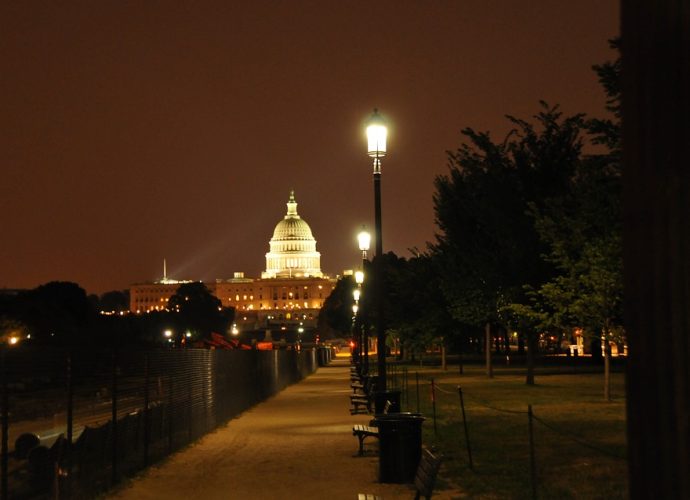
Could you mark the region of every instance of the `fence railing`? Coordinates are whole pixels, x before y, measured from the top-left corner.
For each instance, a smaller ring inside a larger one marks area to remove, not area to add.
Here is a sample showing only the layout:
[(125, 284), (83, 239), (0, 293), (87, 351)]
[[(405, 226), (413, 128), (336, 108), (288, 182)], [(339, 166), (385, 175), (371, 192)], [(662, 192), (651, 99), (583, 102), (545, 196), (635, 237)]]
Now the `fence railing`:
[[(495, 463), (513, 456), (520, 457), (520, 462), (513, 465), (514, 473), (525, 479), (518, 482), (526, 489), (520, 494), (514, 492), (515, 498), (531, 498), (548, 497), (553, 491), (549, 482), (568, 461), (585, 464), (581, 467), (597, 464), (601, 469), (598, 473), (625, 476), (627, 459), (624, 443), (609, 439), (603, 429), (593, 433), (604, 440), (591, 439), (582, 434), (576, 423), (579, 415), (568, 415), (555, 419), (547, 415), (541, 407), (531, 405), (503, 407), (455, 384), (439, 383), (433, 378), (420, 376), (417, 372), (408, 375), (407, 368), (400, 369), (403, 407), (408, 411), (423, 412), (432, 426), (430, 430), (439, 442), (444, 442), (453, 457), (480, 477), (503, 469)], [(510, 434), (500, 446), (513, 450), (509, 454), (505, 449), (495, 450), (495, 437), (490, 437), (483, 433), (496, 431), (498, 425), (510, 430)], [(606, 427), (613, 433), (620, 431), (610, 418)], [(480, 425), (480, 421), (492, 420), (494, 425)], [(618, 481), (620, 491), (624, 481)], [(586, 416), (581, 426), (586, 427)], [(477, 441), (479, 450), (473, 449)]]
[(83, 351), (69, 352), (43, 349), (11, 351), (3, 354), (1, 391), (2, 443), (1, 498), (31, 498), (48, 495), (55, 498), (91, 498), (118, 482), (195, 440), (207, 432), (311, 373), (327, 359), (317, 350), (228, 351), (193, 349), (176, 349), (141, 352)]

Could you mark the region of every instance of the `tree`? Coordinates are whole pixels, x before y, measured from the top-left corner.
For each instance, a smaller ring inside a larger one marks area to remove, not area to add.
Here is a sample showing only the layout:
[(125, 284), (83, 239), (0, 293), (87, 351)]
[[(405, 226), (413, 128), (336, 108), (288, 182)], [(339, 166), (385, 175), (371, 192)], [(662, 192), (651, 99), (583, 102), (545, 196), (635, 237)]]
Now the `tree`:
[(32, 336), (32, 340), (41, 343), (50, 343), (62, 345), (69, 345), (89, 343), (100, 341), (89, 329), (95, 324), (96, 314), (85, 292), (77, 283), (67, 282), (50, 282), (23, 293), (16, 297), (14, 305), (14, 318), (26, 325)]
[(192, 341), (201, 338), (209, 338), (212, 332), (225, 333), (234, 317), (234, 308), (223, 308), (220, 300), (214, 296), (202, 282), (183, 283), (170, 298), (168, 302), (168, 309), (175, 314), (175, 321), (177, 329), (176, 335), (180, 336), (188, 331), (192, 334)]
[(438, 340), (444, 344), (456, 331), (456, 326), (444, 297), (440, 290), (440, 277), (442, 273), (429, 253), (413, 252), (414, 256), (409, 259), (399, 258), (391, 253), (387, 254), (386, 279), (386, 309), (388, 326), (395, 331), (400, 340), (403, 356), (407, 353), (415, 354), (424, 352), (428, 346)]
[(100, 310), (108, 312), (115, 312), (128, 311), (130, 303), (129, 290), (115, 290), (113, 291), (106, 292), (99, 297), (99, 306)]
[[(502, 313), (506, 304), (526, 302), (526, 286), (536, 287), (554, 274), (553, 265), (541, 258), (547, 249), (536, 229), (529, 210), (539, 209), (553, 197), (557, 197), (566, 190), (581, 154), (584, 122), (582, 115), (564, 117), (557, 107), (551, 107), (542, 102), (540, 112), (534, 116), (536, 125), (514, 117), (507, 117), (514, 128), (501, 143), (493, 142), (488, 132), (480, 133), (468, 128), (462, 131), (467, 141), (456, 152), (449, 152), (449, 174), (437, 177), (434, 204), (439, 233), (430, 249), (444, 270), (441, 286), (453, 317), (457, 321), (478, 329), (486, 325), (487, 335), (491, 335), (491, 326), (505, 323), (508, 318)], [(534, 356), (536, 331), (529, 330), (528, 334), (532, 345), (528, 352), (529, 357)]]
[(319, 313), (319, 324), (325, 324), (330, 328), (334, 330), (340, 335), (345, 335), (349, 333), (352, 327), (352, 318), (353, 314), (352, 307), (354, 300), (352, 293), (356, 285), (352, 276), (343, 276), (337, 281), (336, 285), (324, 302), (324, 304)]
[[(607, 94), (607, 108), (613, 115), (613, 119), (591, 119), (586, 126), (593, 144), (603, 146), (603, 151), (586, 155), (576, 162), (566, 190), (558, 196), (550, 198), (540, 205), (532, 203), (529, 210), (540, 238), (548, 249), (544, 256), (545, 260), (553, 264), (556, 271), (553, 277), (539, 286), (530, 296), (531, 304), (513, 305), (513, 311), (518, 311), (537, 323), (544, 330), (554, 329), (564, 331), (581, 328), (592, 343), (593, 355), (597, 355), (603, 338), (605, 348), (605, 397), (609, 399), (610, 363), (610, 340), (622, 340), (622, 252), (619, 88), (620, 60), (594, 67)], [(611, 41), (612, 48), (617, 48), (617, 41)]]

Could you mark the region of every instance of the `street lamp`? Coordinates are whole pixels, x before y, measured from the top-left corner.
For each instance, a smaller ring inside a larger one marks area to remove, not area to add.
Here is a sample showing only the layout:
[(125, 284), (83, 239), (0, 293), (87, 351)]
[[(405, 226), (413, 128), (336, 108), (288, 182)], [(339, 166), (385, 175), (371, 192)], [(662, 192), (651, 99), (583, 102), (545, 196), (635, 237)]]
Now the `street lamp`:
[[(363, 227), (357, 237), (359, 249), (362, 253), (362, 258), (361, 271), (355, 272), (355, 279), (359, 288), (361, 288), (364, 280), (364, 270), (367, 257), (367, 253), (370, 247), (371, 237), (370, 233)], [(359, 334), (360, 342), (360, 364), (363, 360), (364, 369), (364, 373), (368, 373), (369, 367), (369, 349), (368, 326), (362, 321), (360, 321), (360, 330)]]
[(381, 160), (386, 154), (387, 127), (378, 110), (374, 108), (374, 112), (367, 122), (366, 132), (368, 143), (367, 153), (373, 160), (374, 199), (375, 209), (375, 238), (376, 246), (374, 271), (376, 324), (377, 342), (377, 365), (378, 377), (377, 390), (383, 392), (387, 391), (386, 369), (385, 335), (383, 329), (382, 273), (382, 257), (383, 253), (382, 238), (381, 193)]
[(356, 271), (355, 274), (355, 280), (357, 284), (361, 286), (364, 281), (364, 272), (362, 271)]
[(363, 263), (367, 258), (367, 253), (370, 247), (371, 237), (370, 233), (363, 229), (358, 235), (357, 237), (360, 251), (362, 251), (362, 257)]

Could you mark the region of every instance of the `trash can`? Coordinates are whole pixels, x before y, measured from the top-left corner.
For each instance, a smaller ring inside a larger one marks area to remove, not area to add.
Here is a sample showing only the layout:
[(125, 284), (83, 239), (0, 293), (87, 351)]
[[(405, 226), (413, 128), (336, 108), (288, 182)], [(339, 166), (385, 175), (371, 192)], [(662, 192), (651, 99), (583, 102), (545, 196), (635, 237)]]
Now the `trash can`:
[(374, 421), (379, 430), (379, 481), (385, 483), (408, 483), (413, 482), (421, 455), (421, 446), (422, 442), (421, 435), (422, 424), (425, 419), (419, 414), (405, 412), (382, 415), (377, 415)]
[(384, 408), (387, 401), (391, 401), (391, 405), (389, 409), (389, 413), (400, 413), (400, 404), (401, 390), (388, 390), (386, 391), (376, 391), (374, 394), (375, 414), (380, 414), (384, 413)]

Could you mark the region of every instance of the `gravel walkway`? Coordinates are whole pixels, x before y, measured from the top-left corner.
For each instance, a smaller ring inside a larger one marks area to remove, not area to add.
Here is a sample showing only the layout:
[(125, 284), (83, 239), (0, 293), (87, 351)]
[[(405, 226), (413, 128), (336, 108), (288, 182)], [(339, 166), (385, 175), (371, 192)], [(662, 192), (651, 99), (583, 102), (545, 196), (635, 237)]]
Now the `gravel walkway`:
[(369, 422), (369, 415), (349, 415), (349, 364), (347, 359), (339, 358), (299, 383), (292, 386), (243, 414), (157, 466), (152, 467), (140, 476), (126, 483), (108, 496), (112, 499), (303, 499), (354, 500), (360, 492), (374, 493), (390, 500), (414, 498), (412, 485), (384, 484), (377, 482), (378, 462), (375, 439), (368, 446), (368, 456), (357, 457), (358, 443), (351, 431), (353, 424)]

